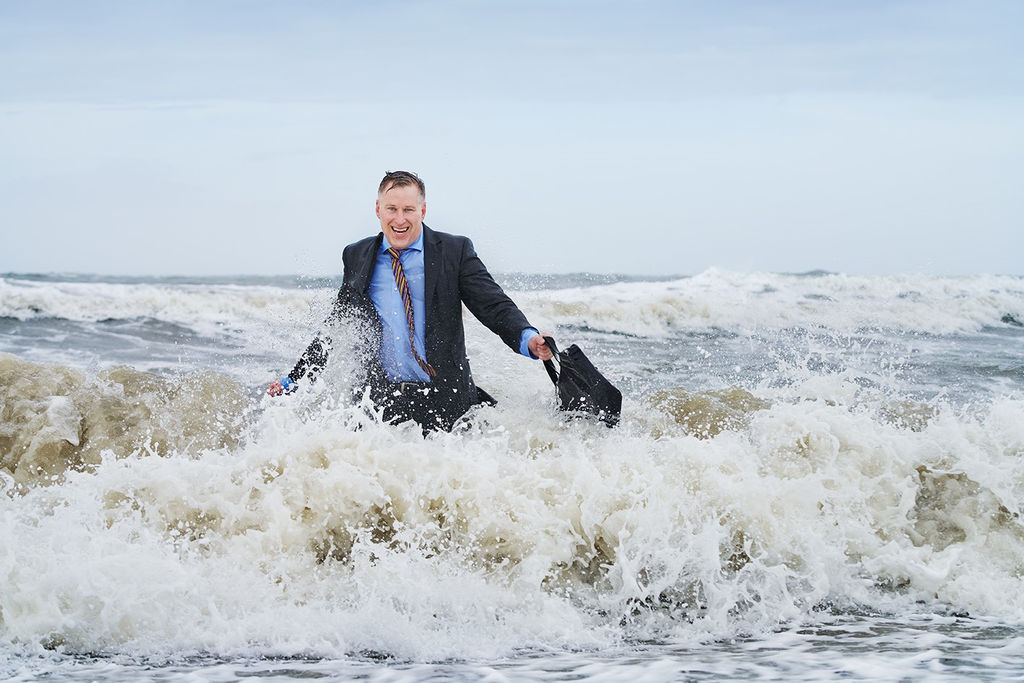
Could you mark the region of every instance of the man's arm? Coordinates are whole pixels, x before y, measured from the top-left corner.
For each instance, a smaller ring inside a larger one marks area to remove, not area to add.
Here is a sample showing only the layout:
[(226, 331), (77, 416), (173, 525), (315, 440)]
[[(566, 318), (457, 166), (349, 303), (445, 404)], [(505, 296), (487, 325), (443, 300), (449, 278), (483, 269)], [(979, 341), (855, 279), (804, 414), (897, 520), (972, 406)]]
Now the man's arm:
[[(347, 246), (343, 251), (343, 281), (330, 313), (324, 322), (324, 328), (329, 329), (333, 326), (343, 324), (357, 324), (370, 314), (359, 312), (365, 308), (373, 308), (368, 300), (361, 300), (358, 289), (354, 284), (354, 275), (357, 271), (361, 258), (376, 238), (372, 237)], [(325, 366), (332, 349), (333, 341), (331, 337), (322, 331), (316, 336), (303, 353), (290, 373), (284, 378), (271, 384), (267, 393), (274, 396), (292, 391), (296, 388), (295, 383), (305, 377), (313, 382)], [(365, 330), (372, 336), (372, 331), (368, 325)]]
[[(293, 369), (286, 377), (272, 383), (266, 392), (273, 397), (285, 393), (290, 393), (297, 388), (296, 383), (303, 378), (306, 377), (313, 382), (326, 365), (332, 346), (332, 341), (330, 337), (322, 333), (317, 335), (302, 354)], [(335, 309), (325, 322), (325, 326), (333, 323), (338, 317), (338, 305), (336, 302)]]
[(496, 334), (514, 351), (520, 352), (521, 338), (524, 330), (533, 328), (520, 310), (493, 279), (476, 253), (471, 241), (467, 238), (462, 238), (461, 251), (459, 261), (459, 289), (460, 297), (472, 314), (483, 324)]
[(551, 359), (552, 355), (544, 340), (544, 335), (529, 324), (524, 314), (493, 279), (476, 253), (471, 241), (463, 237), (459, 282), (461, 298), (474, 316), (495, 333), (511, 348), (519, 353), (543, 360)]

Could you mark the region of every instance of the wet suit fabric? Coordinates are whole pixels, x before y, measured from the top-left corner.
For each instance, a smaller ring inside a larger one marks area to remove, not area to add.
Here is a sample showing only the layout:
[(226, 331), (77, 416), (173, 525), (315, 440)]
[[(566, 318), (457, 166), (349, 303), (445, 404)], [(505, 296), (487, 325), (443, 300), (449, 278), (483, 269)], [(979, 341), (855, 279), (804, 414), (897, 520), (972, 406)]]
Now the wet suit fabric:
[[(344, 274), (332, 315), (341, 324), (357, 324), (364, 328), (372, 351), (366, 364), (362, 385), (368, 385), (374, 402), (398, 418), (407, 417), (426, 427), (448, 429), (475, 404), (492, 399), (475, 386), (466, 354), (462, 309), (463, 303), (481, 323), (497, 335), (515, 352), (519, 352), (524, 329), (532, 328), (525, 316), (493, 279), (466, 237), (435, 231), (423, 225), (425, 323), (424, 330), (425, 358), (438, 374), (429, 381), (429, 405), (424, 407), (418, 398), (407, 398), (403, 385), (390, 381), (380, 364), (381, 322), (368, 292), (384, 238), (383, 233), (350, 244), (343, 252)], [(325, 365), (331, 349), (331, 338), (319, 334), (303, 354), (289, 376), (293, 381), (317, 375)], [(407, 416), (401, 408), (407, 401), (415, 406)]]

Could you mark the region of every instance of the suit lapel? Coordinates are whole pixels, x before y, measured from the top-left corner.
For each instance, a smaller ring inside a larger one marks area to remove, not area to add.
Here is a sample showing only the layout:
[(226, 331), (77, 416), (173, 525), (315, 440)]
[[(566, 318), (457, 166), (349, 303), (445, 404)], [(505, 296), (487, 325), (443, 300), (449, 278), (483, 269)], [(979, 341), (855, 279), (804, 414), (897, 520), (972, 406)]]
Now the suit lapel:
[(442, 243), (431, 229), (424, 225), (424, 257), (425, 285), (424, 298), (429, 310), (430, 304), (435, 295), (440, 274), (443, 255)]
[(362, 294), (368, 293), (368, 288), (376, 262), (377, 257), (383, 238), (383, 232), (378, 234), (376, 239), (368, 242), (365, 251), (361, 254), (358, 262), (360, 266), (353, 284), (353, 288), (358, 292)]
[(425, 334), (428, 339), (432, 337), (431, 332), (434, 327), (432, 312), (433, 304), (440, 274), (443, 255), (441, 242), (432, 230), (424, 224), (423, 228), (424, 244), (424, 269), (425, 273), (424, 290), (424, 296), (426, 320), (426, 327)]

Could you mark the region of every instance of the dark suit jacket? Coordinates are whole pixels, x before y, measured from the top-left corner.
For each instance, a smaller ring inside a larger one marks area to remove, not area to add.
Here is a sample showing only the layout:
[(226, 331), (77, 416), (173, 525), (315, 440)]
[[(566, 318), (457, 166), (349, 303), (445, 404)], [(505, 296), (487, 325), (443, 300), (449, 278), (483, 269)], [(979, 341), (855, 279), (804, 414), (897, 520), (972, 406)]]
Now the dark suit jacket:
[[(437, 408), (452, 422), (480, 401), (466, 354), (462, 310), (463, 303), (476, 318), (518, 353), (522, 331), (531, 326), (524, 315), (493, 279), (477, 255), (469, 238), (435, 231), (423, 225), (425, 279), (424, 292), (426, 316), (426, 359), (438, 373), (432, 382), (438, 391)], [(365, 325), (364, 340), (370, 342), (371, 351), (366, 369), (366, 382), (374, 389), (381, 389), (388, 382), (378, 361), (381, 332), (380, 321), (369, 297), (368, 290), (384, 233), (348, 245), (343, 252), (344, 275), (332, 316), (339, 323)], [(331, 344), (330, 339), (320, 335), (307, 349), (288, 377), (296, 381), (307, 375), (314, 377), (325, 365)]]

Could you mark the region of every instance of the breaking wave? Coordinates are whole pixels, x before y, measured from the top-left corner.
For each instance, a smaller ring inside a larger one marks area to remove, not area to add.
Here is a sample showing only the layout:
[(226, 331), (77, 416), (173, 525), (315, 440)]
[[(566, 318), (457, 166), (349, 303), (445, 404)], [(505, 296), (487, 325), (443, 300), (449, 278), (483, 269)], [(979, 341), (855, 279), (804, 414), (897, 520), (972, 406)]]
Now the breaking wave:
[(841, 377), (819, 377), (781, 387), (706, 389), (677, 386), (625, 397), (623, 421), (615, 430), (558, 415), (541, 372), (525, 380), (517, 360), (487, 370), (502, 380), (498, 407), (481, 408), (454, 433), (423, 436), (412, 426), (385, 426), (370, 406), (339, 402), (328, 383), (281, 400), (258, 399), (231, 378), (206, 371), (173, 378), (121, 367), (91, 372), (4, 355), (0, 357), (0, 641), (19, 647), (109, 653), (329, 656), (368, 652), (415, 660), (506, 656), (525, 649), (600, 649), (631, 642), (689, 642), (764, 633), (832, 611), (905, 613), (909, 609), (1024, 620), (1020, 574), (1024, 565), (1024, 400), (1010, 395), (967, 407), (866, 394)]

